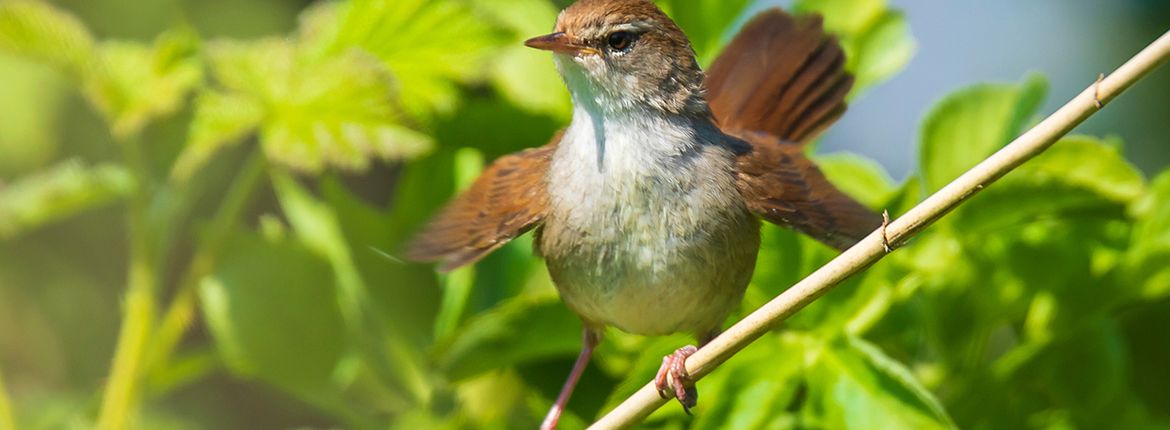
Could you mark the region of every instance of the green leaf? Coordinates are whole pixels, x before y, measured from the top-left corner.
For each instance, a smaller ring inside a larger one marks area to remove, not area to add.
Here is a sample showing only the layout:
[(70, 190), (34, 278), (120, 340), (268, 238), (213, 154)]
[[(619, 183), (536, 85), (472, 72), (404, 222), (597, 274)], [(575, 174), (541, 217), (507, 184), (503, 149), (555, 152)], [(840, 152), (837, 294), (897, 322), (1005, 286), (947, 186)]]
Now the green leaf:
[(192, 32), (179, 30), (161, 34), (151, 47), (133, 42), (102, 42), (97, 49), (98, 68), (84, 86), (90, 99), (105, 115), (115, 136), (123, 138), (139, 133), (150, 121), (172, 114), (181, 107), (190, 91), (202, 80), (202, 64), (195, 54), (198, 48), (198, 39)]
[(833, 428), (956, 428), (938, 400), (918, 382), (902, 364), (888, 357), (875, 346), (859, 338), (848, 338), (826, 345), (812, 369), (810, 385), (810, 397), (818, 411), (823, 412), (826, 426)]
[(46, 63), (64, 71), (80, 81), (91, 70), (95, 55), (93, 38), (86, 27), (78, 19), (46, 2), (26, 0), (11, 0), (0, 2), (0, 50), (5, 51)]
[(449, 342), (439, 347), (436, 354), (439, 365), (450, 379), (457, 380), (468, 378), (490, 370), (527, 363), (544, 358), (575, 355), (581, 348), (581, 321), (565, 308), (555, 296), (530, 297), (522, 296), (508, 300), (496, 308), (472, 318), (460, 328)]
[(1126, 256), (1125, 282), (1140, 286), (1141, 295), (1148, 299), (1161, 298), (1170, 295), (1170, 171), (1166, 171), (1153, 180), (1146, 194), (1136, 201), (1131, 210), (1134, 220), (1131, 244)]
[(961, 90), (947, 97), (935, 107), (927, 117), (922, 128), (920, 146), (920, 166), (928, 193), (936, 191), (984, 159), (1019, 134), (1026, 121), (1034, 115), (1044, 97), (1047, 85), (1045, 79), (1035, 74), (1020, 84), (983, 84)]
[(0, 184), (0, 239), (7, 239), (56, 221), (70, 217), (78, 213), (125, 197), (132, 192), (134, 185), (130, 174), (120, 167), (111, 165), (86, 166), (77, 160), (65, 162), (40, 173), (11, 184)]
[(700, 429), (766, 429), (786, 417), (790, 419), (794, 418), (788, 410), (803, 388), (804, 352), (803, 337), (787, 334), (780, 336), (767, 336), (753, 343), (699, 383), (701, 400), (696, 411), (693, 428)]
[(379, 315), (370, 298), (366, 281), (357, 265), (334, 208), (313, 196), (289, 175), (281, 173), (273, 173), (273, 185), (282, 208), (299, 239), (306, 247), (330, 263), (333, 270), (338, 300), (346, 324), (353, 338), (362, 350), (367, 362), (384, 382), (395, 384), (404, 389), (417, 400), (425, 398), (430, 385), (424, 380), (424, 365), (419, 353), (405, 337), (388, 335), (385, 330), (385, 320)]
[(395, 88), (406, 110), (416, 117), (429, 118), (436, 112), (450, 112), (458, 103), (458, 94), (456, 84), (476, 81), (484, 75), (484, 65), (493, 47), (498, 45), (499, 37), (491, 26), (461, 2), (449, 0), (434, 1), (424, 0), (355, 0), (342, 6), (337, 23), (338, 29), (331, 37), (320, 42), (326, 53), (339, 53), (356, 46), (373, 54), (390, 70), (399, 85)]
[[(391, 96), (390, 79), (385, 70), (375, 59), (357, 50), (350, 50), (315, 60), (307, 58), (298, 47), (280, 38), (248, 43), (227, 41), (215, 42), (208, 47), (213, 70), (218, 81), (230, 92), (228, 98), (219, 100), (236, 104), (219, 110), (234, 110), (237, 116), (226, 122), (232, 126), (222, 130), (194, 129), (192, 135), (212, 137), (201, 147), (213, 149), (226, 137), (239, 133), (257, 115), (249, 105), (254, 100), (265, 108), (260, 128), (261, 143), (267, 156), (278, 164), (303, 171), (318, 172), (328, 166), (362, 171), (370, 165), (371, 158), (390, 159), (412, 158), (431, 149), (431, 138), (401, 125)], [(197, 126), (210, 127), (216, 120), (205, 118)]]
[(879, 20), (866, 30), (856, 42), (852, 57), (847, 68), (853, 72), (856, 78), (854, 94), (888, 79), (903, 69), (910, 61), (916, 52), (917, 46), (911, 34), (907, 20), (902, 13), (894, 11), (886, 11)]
[(834, 154), (815, 156), (818, 167), (835, 186), (872, 209), (879, 209), (890, 200), (896, 190), (894, 181), (880, 164), (862, 156), (850, 153), (839, 153)]
[(0, 94), (3, 101), (0, 105), (0, 137), (0, 177), (9, 178), (26, 173), (35, 168), (49, 164), (55, 157), (68, 124), (62, 114), (70, 101), (71, 82), (59, 74), (51, 73), (48, 66), (23, 58), (0, 52)]
[(963, 206), (951, 220), (956, 225), (962, 225), (962, 234), (979, 235), (992, 231), (1018, 228), (1027, 222), (1039, 219), (1065, 219), (1078, 216), (1098, 216), (1102, 213), (1115, 213), (1119, 219), (1123, 209), (1144, 193), (1145, 185), (1142, 173), (1126, 161), (1118, 148), (1090, 137), (1074, 136), (1063, 139), (1046, 152), (1011, 173)]
[(328, 263), (297, 243), (284, 241), (270, 242), (248, 233), (234, 234), (214, 275), (206, 279), (200, 287), (201, 308), (220, 353), (228, 367), (235, 374), (264, 381), (306, 398), (322, 398), (337, 390), (332, 378), (347, 346), (341, 313), (338, 308)]
[(847, 58), (846, 68), (854, 74), (856, 78), (853, 95), (859, 94), (867, 88), (889, 78), (906, 66), (916, 50), (916, 44), (911, 34), (906, 20), (902, 13), (888, 7), (886, 0), (799, 0), (793, 5), (796, 13), (817, 13), (824, 17), (826, 30), (839, 38)]
[(529, 112), (548, 114), (564, 120), (568, 118), (571, 105), (569, 96), (549, 54), (545, 52), (524, 47), (523, 41), (549, 32), (558, 15), (558, 9), (548, 0), (474, 0), (476, 10), (509, 32), (503, 47), (493, 54), (490, 75), (491, 83), (507, 101)]
[(661, 0), (657, 2), (662, 8), (684, 31), (690, 40), (701, 64), (710, 64), (728, 41), (732, 27), (743, 14), (746, 8), (751, 4), (751, 0)]
[(264, 107), (257, 99), (244, 94), (208, 90), (199, 96), (195, 104), (195, 112), (193, 121), (190, 127), (190, 137), (173, 170), (173, 177), (181, 181), (185, 180), (198, 170), (217, 152), (224, 147), (240, 141), (255, 131), (264, 119)]

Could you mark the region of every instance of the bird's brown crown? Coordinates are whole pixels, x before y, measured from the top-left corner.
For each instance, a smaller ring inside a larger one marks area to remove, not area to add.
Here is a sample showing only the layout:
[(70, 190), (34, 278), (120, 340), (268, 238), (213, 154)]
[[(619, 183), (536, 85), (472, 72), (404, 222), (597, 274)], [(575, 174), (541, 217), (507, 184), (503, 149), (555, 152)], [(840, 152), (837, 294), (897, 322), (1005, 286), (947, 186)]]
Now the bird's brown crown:
[[(599, 79), (596, 86), (620, 88), (608, 88), (627, 98), (666, 112), (678, 114), (709, 115), (705, 100), (704, 75), (697, 62), (689, 40), (678, 25), (653, 3), (647, 0), (580, 0), (563, 11), (557, 21), (555, 31), (584, 46), (604, 61), (608, 74), (619, 76), (623, 79)], [(637, 84), (625, 87), (630, 81)]]

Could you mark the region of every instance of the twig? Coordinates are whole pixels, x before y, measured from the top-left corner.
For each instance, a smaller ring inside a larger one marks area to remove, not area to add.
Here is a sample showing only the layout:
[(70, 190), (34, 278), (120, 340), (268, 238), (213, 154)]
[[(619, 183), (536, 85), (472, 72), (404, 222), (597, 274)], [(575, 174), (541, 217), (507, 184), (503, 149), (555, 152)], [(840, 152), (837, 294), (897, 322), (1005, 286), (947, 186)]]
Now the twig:
[[(706, 375), (774, 326), (822, 296), (842, 281), (868, 267), (886, 255), (884, 243), (902, 243), (939, 219), (985, 187), (1042, 152), (1098, 110), (1097, 104), (1104, 105), (1170, 58), (1170, 32), (1167, 32), (1111, 75), (1094, 84), (1045, 120), (884, 228), (877, 231), (724, 332), (687, 360), (687, 369), (696, 380)], [(665, 403), (652, 383), (646, 385), (593, 425), (592, 429), (626, 428), (636, 424)]]
[(140, 386), (144, 357), (152, 332), (156, 309), (157, 278), (156, 257), (150, 230), (147, 225), (152, 195), (154, 191), (148, 160), (142, 143), (138, 136), (130, 135), (120, 142), (129, 166), (135, 177), (135, 188), (128, 210), (127, 225), (130, 247), (127, 286), (123, 306), (123, 318), (108, 379), (97, 418), (96, 428), (103, 430), (120, 430), (128, 427), (137, 414), (141, 391)]

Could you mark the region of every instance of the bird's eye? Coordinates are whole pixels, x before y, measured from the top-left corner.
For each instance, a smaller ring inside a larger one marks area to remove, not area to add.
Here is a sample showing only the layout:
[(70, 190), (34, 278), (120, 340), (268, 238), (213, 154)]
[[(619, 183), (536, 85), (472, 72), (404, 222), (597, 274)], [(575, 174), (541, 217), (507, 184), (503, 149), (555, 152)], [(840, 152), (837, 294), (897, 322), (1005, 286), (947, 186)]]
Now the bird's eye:
[(607, 38), (607, 43), (610, 48), (615, 51), (626, 51), (632, 46), (636, 38), (635, 34), (625, 31), (617, 31), (610, 34)]

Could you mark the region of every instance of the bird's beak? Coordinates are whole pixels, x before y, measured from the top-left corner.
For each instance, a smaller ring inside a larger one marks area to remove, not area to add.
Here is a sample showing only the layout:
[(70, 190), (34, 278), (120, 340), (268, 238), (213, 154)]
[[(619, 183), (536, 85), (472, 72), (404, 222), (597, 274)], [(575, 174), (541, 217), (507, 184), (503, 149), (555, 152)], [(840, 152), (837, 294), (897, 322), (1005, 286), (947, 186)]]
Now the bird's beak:
[(574, 38), (562, 32), (558, 32), (533, 38), (526, 41), (525, 45), (531, 48), (549, 51), (556, 53), (571, 55), (594, 55), (598, 54), (597, 50), (591, 47), (584, 45)]

